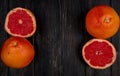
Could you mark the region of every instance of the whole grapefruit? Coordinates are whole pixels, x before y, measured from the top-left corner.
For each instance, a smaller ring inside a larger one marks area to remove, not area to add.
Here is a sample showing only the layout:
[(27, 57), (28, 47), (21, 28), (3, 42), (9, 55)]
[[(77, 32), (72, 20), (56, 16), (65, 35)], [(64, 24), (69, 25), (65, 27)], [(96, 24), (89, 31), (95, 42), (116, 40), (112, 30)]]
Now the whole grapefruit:
[(35, 53), (33, 45), (26, 39), (21, 37), (12, 37), (8, 39), (4, 42), (4, 43), (2, 47), (1, 54), (1, 59), (3, 62), (4, 63), (8, 66), (12, 68), (19, 68), (17, 69), (22, 68), (23, 68), (29, 65), (32, 61), (34, 57)]
[(26, 37), (24, 38), (30, 37), (35, 33), (36, 29), (36, 21), (35, 17), (31, 11), (27, 9), (19, 7), (17, 7), (15, 8), (8, 12), (8, 13), (5, 20), (5, 29), (7, 33), (13, 36), (22, 37)]
[(115, 62), (116, 58), (116, 50), (113, 44), (106, 40), (102, 39), (92, 39), (89, 41), (83, 46), (82, 53), (83, 58), (87, 64), (91, 67), (95, 69), (105, 69), (109, 67)]
[(111, 7), (107, 5), (99, 5), (97, 6), (96, 6), (90, 10), (89, 11), (87, 14), (86, 19), (86, 28), (89, 34), (96, 38), (100, 38), (105, 39), (109, 38), (116, 34), (119, 28), (120, 21), (119, 16), (115, 10)]

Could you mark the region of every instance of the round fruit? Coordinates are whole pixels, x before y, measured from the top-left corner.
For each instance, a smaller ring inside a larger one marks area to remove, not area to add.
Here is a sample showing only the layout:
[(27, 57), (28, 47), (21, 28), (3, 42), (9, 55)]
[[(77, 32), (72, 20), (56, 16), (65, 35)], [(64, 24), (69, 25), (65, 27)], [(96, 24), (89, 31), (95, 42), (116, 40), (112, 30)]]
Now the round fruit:
[(114, 46), (109, 41), (102, 39), (92, 39), (89, 41), (83, 46), (82, 53), (83, 58), (88, 65), (93, 68), (98, 69), (104, 69), (110, 66), (115, 62), (116, 58), (116, 50)]
[(19, 7), (18, 7), (16, 8), (15, 8), (8, 13), (6, 17), (5, 24), (5, 29), (10, 35), (20, 37), (26, 37), (24, 38), (32, 36), (35, 32), (36, 30), (36, 21), (35, 17), (31, 11), (27, 9)]
[(115, 35), (119, 28), (119, 20), (120, 22), (119, 16), (115, 10), (111, 7), (106, 5), (98, 5), (100, 6), (96, 6), (89, 11), (86, 17), (86, 28), (89, 34), (91, 34), (93, 37), (105, 39), (112, 37), (114, 35)]
[(1, 60), (8, 66), (12, 68), (19, 68), (17, 69), (22, 68), (23, 68), (29, 65), (33, 59), (34, 57), (34, 53), (35, 55), (34, 49), (32, 45), (29, 41), (24, 38), (20, 37), (12, 37), (8, 39), (7, 39), (3, 45), (2, 47), (1, 54)]

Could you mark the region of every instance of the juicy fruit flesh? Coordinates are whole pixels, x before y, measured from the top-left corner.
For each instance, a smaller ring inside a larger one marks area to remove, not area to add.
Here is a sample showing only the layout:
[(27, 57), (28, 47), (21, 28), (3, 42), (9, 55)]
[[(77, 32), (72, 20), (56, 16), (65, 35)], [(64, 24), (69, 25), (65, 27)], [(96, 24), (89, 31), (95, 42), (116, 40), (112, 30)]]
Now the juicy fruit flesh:
[(105, 64), (108, 64), (112, 62), (113, 58), (114, 54), (113, 56), (112, 47), (110, 45), (105, 42), (100, 42), (96, 41), (91, 44), (88, 44), (90, 45), (86, 47), (84, 53), (85, 51), (85, 58), (89, 61), (91, 65), (95, 66), (99, 66), (103, 67), (107, 65)]
[(24, 36), (31, 33), (32, 32), (34, 27), (33, 26), (33, 22), (31, 16), (30, 16), (25, 12), (27, 11), (22, 10), (18, 10), (9, 15), (8, 23), (8, 27), (10, 31), (14, 34), (23, 35)]

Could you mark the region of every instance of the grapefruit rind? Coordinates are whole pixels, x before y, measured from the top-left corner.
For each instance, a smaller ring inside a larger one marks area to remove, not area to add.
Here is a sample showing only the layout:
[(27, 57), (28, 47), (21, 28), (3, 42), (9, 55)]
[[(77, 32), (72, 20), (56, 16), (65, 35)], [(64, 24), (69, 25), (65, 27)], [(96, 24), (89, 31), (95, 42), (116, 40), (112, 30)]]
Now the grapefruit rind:
[(90, 10), (89, 11), (86, 16), (86, 20), (85, 22), (86, 26), (85, 26), (87, 30), (90, 35), (96, 38), (105, 39), (109, 38), (113, 36), (117, 33), (119, 28), (120, 20), (118, 13), (111, 7), (106, 5), (99, 5), (94, 7)]
[(8, 39), (7, 39), (2, 47), (1, 54), (1, 59), (5, 65), (7, 65), (9, 67), (13, 68), (18, 69), (26, 67), (31, 63), (34, 58), (35, 54), (34, 48), (30, 42), (26, 39), (21, 37), (12, 37)]
[[(6, 17), (5, 22), (5, 28), (6, 32), (12, 36), (21, 37), (25, 38), (30, 37), (35, 33), (36, 29), (36, 19), (33, 13), (29, 10), (24, 8), (18, 7), (15, 8), (10, 11), (9, 12)], [(18, 34), (20, 35), (11, 33), (10, 29), (7, 27), (8, 23), (8, 19), (9, 17), (12, 13), (17, 11), (18, 10), (22, 10), (26, 11), (27, 14), (30, 15), (31, 19), (32, 17), (33, 25), (33, 30), (30, 34), (24, 35), (25, 36)]]
[[(109, 42), (109, 41), (102, 39), (92, 39), (90, 40), (83, 46), (82, 51), (82, 55), (84, 60), (91, 68), (98, 69), (105, 69), (109, 67), (115, 62), (116, 58), (116, 50), (112, 43)], [(112, 48), (113, 52), (113, 58), (111, 63), (107, 64), (103, 67), (99, 66), (94, 66), (89, 62), (91, 61), (86, 59), (84, 50), (86, 47), (87, 46), (95, 41), (104, 42), (108, 43), (108, 46), (109, 44)]]

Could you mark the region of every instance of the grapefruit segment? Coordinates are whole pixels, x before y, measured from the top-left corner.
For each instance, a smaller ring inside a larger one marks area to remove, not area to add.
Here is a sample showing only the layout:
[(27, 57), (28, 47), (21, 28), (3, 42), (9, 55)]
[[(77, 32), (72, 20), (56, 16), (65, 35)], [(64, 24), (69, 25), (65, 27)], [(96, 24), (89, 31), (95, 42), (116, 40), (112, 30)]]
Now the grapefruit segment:
[(102, 39), (93, 39), (89, 41), (83, 46), (82, 53), (82, 55), (86, 63), (91, 67), (97, 69), (104, 69), (112, 65), (116, 59), (116, 50), (114, 46), (109, 41)]
[(35, 17), (31, 11), (27, 9), (19, 7), (18, 7), (16, 8), (15, 8), (8, 13), (6, 17), (5, 24), (5, 29), (10, 35), (20, 37), (26, 37), (24, 38), (32, 36), (35, 32), (36, 30), (36, 21)]

